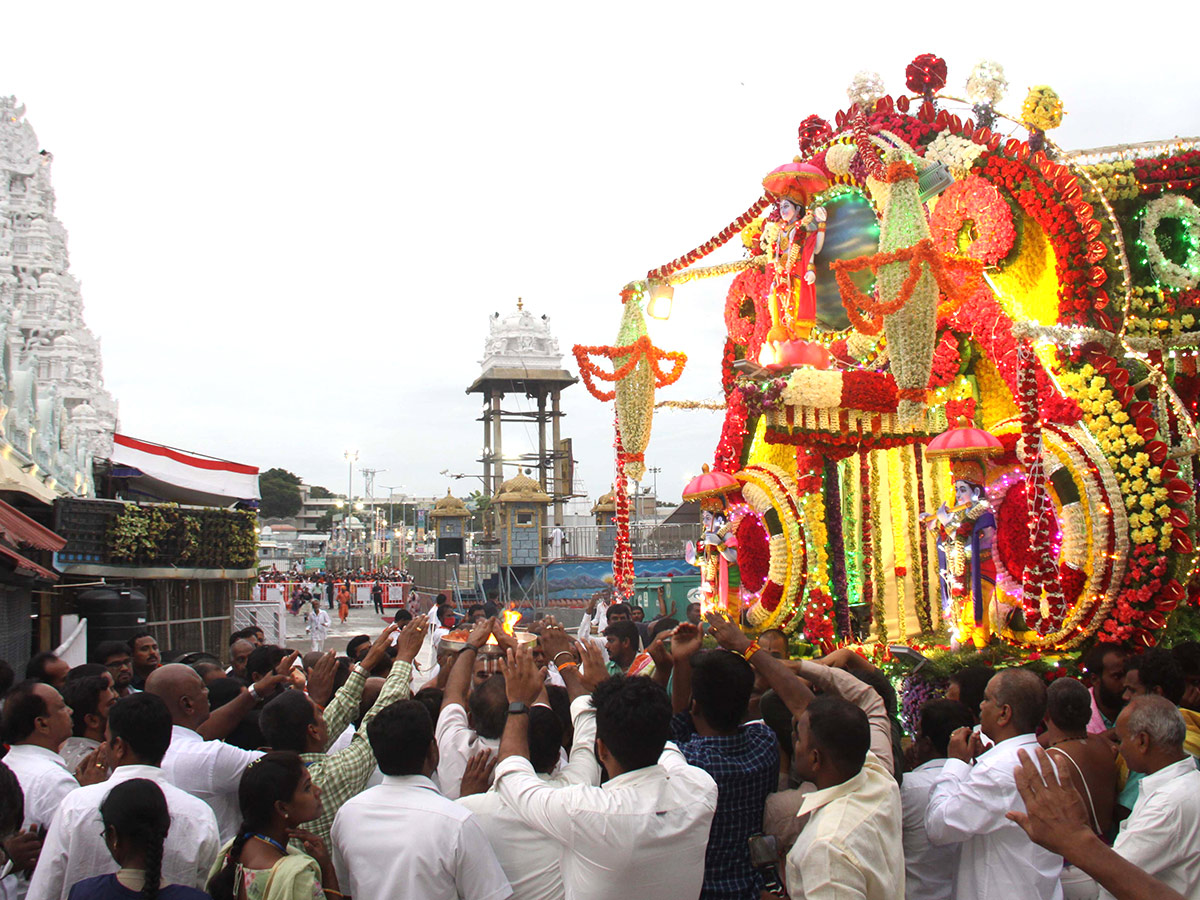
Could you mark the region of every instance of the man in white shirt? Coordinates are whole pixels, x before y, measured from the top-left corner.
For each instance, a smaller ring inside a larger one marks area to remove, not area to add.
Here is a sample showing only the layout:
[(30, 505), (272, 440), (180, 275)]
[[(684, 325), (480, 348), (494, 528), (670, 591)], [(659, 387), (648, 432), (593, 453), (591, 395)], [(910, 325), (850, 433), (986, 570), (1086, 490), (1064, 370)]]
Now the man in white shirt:
[(951, 733), (960, 728), (972, 728), (974, 723), (971, 711), (958, 701), (939, 699), (926, 702), (921, 709), (916, 736), (909, 753), (912, 770), (904, 774), (900, 789), (902, 810), (903, 844), (906, 871), (905, 900), (952, 900), (955, 876), (959, 865), (960, 844), (935, 846), (930, 843), (925, 830), (925, 818), (931, 791), (945, 764)]
[(926, 812), (926, 832), (933, 845), (962, 844), (954, 897), (960, 900), (1062, 900), (1060, 881), (1063, 859), (1031, 843), (1017, 824), (1005, 818), (1009, 811), (1025, 811), (1014, 778), (1020, 748), (1031, 754), (1037, 746), (1035, 731), (1046, 715), (1046, 688), (1041, 678), (1024, 669), (1006, 669), (994, 675), (987, 685), (980, 709), (981, 730), (995, 745), (983, 752), (980, 738), (965, 727), (954, 731), (948, 746), (948, 758), (934, 786)]
[(220, 849), (216, 819), (206, 803), (166, 782), (159, 764), (171, 740), (171, 716), (164, 703), (155, 695), (139, 693), (119, 701), (110, 711), (107, 735), (107, 756), (114, 772), (106, 782), (76, 789), (64, 799), (47, 836), (29, 888), (29, 900), (65, 900), (72, 886), (80, 880), (117, 871), (119, 867), (104, 842), (100, 805), (116, 783), (137, 778), (153, 781), (163, 792), (172, 821), (162, 852), (162, 882), (204, 889), (210, 868)]
[(313, 599), (311, 608), (306, 617), (306, 630), (310, 633), (311, 645), (311, 651), (316, 652), (321, 651), (331, 623), (328, 613), (321, 608), (318, 600)]
[[(1186, 725), (1177, 707), (1164, 697), (1153, 695), (1135, 696), (1117, 717), (1116, 728), (1120, 752), (1131, 771), (1144, 773), (1133, 810), (1122, 826), (1113, 848), (1119, 855), (1188, 897), (1200, 897), (1200, 776), (1195, 759), (1185, 751)], [(1101, 890), (1101, 900), (1112, 900), (1113, 895)]]
[(418, 700), (401, 700), (380, 711), (368, 726), (368, 739), (384, 776), (383, 783), (351, 798), (338, 811), (331, 830), (332, 857), (342, 891), (356, 900), (392, 900), (397, 897), (433, 900), (506, 900), (513, 892), (483, 830), (468, 809), (442, 797), (430, 778), (436, 768), (438, 752), (430, 714)]
[[(24, 832), (36, 827), (43, 833), (52, 824), (65, 797), (83, 782), (88, 784), (103, 780), (108, 771), (95, 752), (86, 757), (78, 770), (83, 773), (82, 779), (70, 772), (56, 750), (70, 736), (72, 728), (71, 710), (56, 689), (42, 682), (25, 681), (14, 688), (5, 699), (0, 737), (12, 746), (3, 760), (17, 778), (24, 796)], [(28, 886), (28, 872), (21, 872), (16, 879), (16, 897), (21, 900)]]
[[(247, 751), (219, 740), (206, 740), (198, 731), (210, 717), (208, 689), (198, 674), (187, 665), (171, 664), (156, 669), (146, 682), (146, 691), (161, 697), (171, 714), (173, 723), (170, 746), (162, 760), (161, 767), (167, 781), (208, 803), (215, 814), (222, 843), (232, 839), (241, 820), (237, 797), (239, 783), (246, 766), (264, 754), (259, 751)], [(221, 708), (220, 714), (243, 714), (254, 704), (250, 701), (260, 689), (257, 684)]]
[(42, 682), (26, 681), (14, 688), (6, 698), (3, 720), (3, 739), (12, 746), (3, 760), (19, 781), (24, 796), (25, 814), (24, 829), (34, 825), (44, 829), (49, 828), (65, 796), (81, 785), (56, 750), (72, 733), (71, 710), (57, 690)]
[(502, 679), (492, 676), (478, 684), (473, 684), (476, 665), (480, 653), (498, 627), (495, 619), (486, 619), (474, 624), (464, 647), (454, 659), (444, 690), (443, 700), (435, 731), (439, 757), (436, 773), (437, 781), (446, 799), (455, 799), (459, 797), (461, 781), (469, 759), (483, 749), (498, 752), (500, 737), (503, 730), (507, 705)]
[[(563, 900), (564, 888), (561, 861), (563, 849), (559, 841), (526, 823), (517, 812), (505, 803), (499, 791), (494, 790), (461, 796), (457, 802), (475, 813), (517, 897), (523, 900)], [(568, 764), (552, 775), (560, 760), (562, 726), (556, 714), (539, 700), (529, 711), (530, 762), (541, 780), (548, 785), (562, 787), (574, 784), (599, 785), (600, 771), (594, 749), (596, 730), (590, 695), (580, 678), (578, 665), (561, 658), (564, 665), (563, 674), (571, 701), (573, 738)], [(553, 658), (557, 651), (569, 653), (570, 642), (562, 628), (545, 628), (541, 637), (547, 656)], [(593, 649), (595, 671), (604, 672), (598, 649)]]
[(689, 765), (676, 747), (668, 744), (672, 707), (664, 688), (647, 678), (610, 678), (597, 685), (591, 700), (596, 711), (597, 753), (611, 780), (599, 787), (579, 785), (555, 788), (540, 780), (529, 760), (529, 708), (542, 690), (543, 678), (528, 649), (510, 650), (504, 666), (509, 707), (495, 779), (502, 800), (529, 826), (556, 840), (562, 848), (562, 871), (566, 900), (628, 900), (631, 896), (663, 900), (695, 900), (701, 889), (708, 835), (716, 809), (717, 787), (709, 773)]

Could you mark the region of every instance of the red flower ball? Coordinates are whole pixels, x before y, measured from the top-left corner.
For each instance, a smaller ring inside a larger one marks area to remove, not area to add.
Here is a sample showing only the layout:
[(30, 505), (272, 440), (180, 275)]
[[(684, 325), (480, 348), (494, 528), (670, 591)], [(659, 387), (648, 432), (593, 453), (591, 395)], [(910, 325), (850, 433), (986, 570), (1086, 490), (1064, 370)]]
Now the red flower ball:
[(916, 93), (936, 92), (946, 85), (947, 70), (945, 60), (931, 53), (926, 53), (918, 56), (909, 64), (906, 70), (906, 84), (908, 89)]

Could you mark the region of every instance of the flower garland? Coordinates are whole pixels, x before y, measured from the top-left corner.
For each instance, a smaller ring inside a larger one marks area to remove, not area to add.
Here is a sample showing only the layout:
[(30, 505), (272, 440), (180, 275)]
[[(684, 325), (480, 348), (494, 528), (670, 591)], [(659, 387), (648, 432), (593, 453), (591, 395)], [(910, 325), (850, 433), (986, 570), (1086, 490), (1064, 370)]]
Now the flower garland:
[(765, 195), (760, 198), (748, 209), (713, 237), (696, 248), (670, 262), (648, 272), (646, 277), (648, 281), (663, 280), (673, 273), (689, 266), (721, 247), (753, 221), (759, 214), (771, 204), (771, 198)]
[(842, 500), (843, 538), (845, 566), (847, 585), (847, 604), (851, 605), (862, 601), (860, 563), (862, 548), (861, 533), (854, 489), (854, 474), (851, 462), (842, 461), (837, 464), (841, 483), (840, 495)]
[(1168, 156), (1146, 159), (1138, 159), (1133, 161), (1134, 170), (1143, 195), (1153, 195), (1165, 190), (1190, 190), (1200, 183), (1200, 151), (1192, 150)]
[(838, 632), (845, 638), (851, 635), (851, 623), (849, 611), (845, 548), (843, 529), (842, 504), (837, 462), (826, 457), (823, 461), (822, 487), (825, 493), (824, 501), (827, 518), (828, 548), (832, 593), (835, 604)]
[(996, 266), (1011, 253), (1015, 244), (1016, 234), (1012, 211), (1000, 191), (990, 182), (978, 176), (970, 176), (949, 186), (939, 198), (930, 222), (931, 236), (936, 250), (947, 255), (962, 254), (987, 266)]
[(769, 535), (770, 558), (767, 581), (756, 598), (749, 598), (746, 616), (751, 627), (760, 630), (772, 627), (778, 621), (789, 618), (808, 577), (805, 561), (805, 537), (800, 526), (801, 511), (797, 505), (795, 480), (782, 468), (768, 463), (748, 465), (734, 475), (742, 484), (742, 496), (748, 506), (761, 517)]
[(905, 532), (908, 544), (908, 571), (912, 578), (914, 606), (919, 627), (924, 634), (932, 630), (928, 596), (924, 579), (926, 561), (922, 552), (924, 545), (918, 514), (918, 493), (914, 486), (915, 479), (919, 477), (916, 460), (920, 456), (912, 446), (900, 450), (902, 457), (900, 462), (902, 476), (901, 493), (905, 502)]
[(894, 563), (893, 573), (895, 578), (897, 599), (898, 632), (901, 637), (907, 636), (906, 621), (906, 579), (909, 558), (904, 535), (907, 528), (902, 508), (901, 487), (902, 480), (899, 454), (903, 452), (904, 448), (898, 448), (893, 451), (885, 451), (888, 474), (888, 495), (890, 507), (891, 527)]
[(1118, 160), (1110, 163), (1108, 162), (1080, 167), (1091, 176), (1096, 186), (1110, 202), (1136, 199), (1142, 191), (1137, 179), (1135, 163), (1127, 160)]
[(874, 587), (873, 574), (874, 544), (872, 498), (870, 487), (870, 468), (868, 456), (866, 451), (858, 453), (859, 469), (859, 496), (861, 500), (861, 537), (859, 541), (859, 547), (861, 555), (861, 577), (862, 591), (861, 602), (873, 609)]
[(1168, 552), (1191, 555), (1194, 547), (1185, 527), (1175, 528), (1172, 506), (1188, 502), (1193, 489), (1179, 477), (1179, 464), (1166, 458), (1166, 445), (1153, 439), (1158, 429), (1150, 415), (1152, 404), (1135, 400), (1127, 372), (1101, 350), (1087, 353), (1088, 362), (1078, 369), (1062, 372), (1059, 382), (1077, 397), (1087, 426), (1108, 458), (1129, 520), (1129, 539), (1133, 544), (1120, 592), (1109, 614), (1100, 627), (1099, 640), (1153, 645), (1156, 624), (1185, 594), (1177, 579), (1165, 579), (1169, 568)]
[[(941, 318), (938, 325), (969, 334), (978, 342), (986, 358), (994, 363), (1010, 394), (1015, 397), (1018, 393), (1017, 376), (1018, 363), (1017, 356), (1019, 342), (1014, 335), (1014, 325), (990, 290), (982, 285), (970, 299), (950, 311)], [(1080, 419), (1079, 405), (1072, 399), (1063, 397), (1041, 365), (1035, 367), (1040, 417), (1044, 421), (1072, 424)]]
[(615, 517), (616, 531), (613, 558), (614, 596), (620, 599), (631, 599), (634, 593), (635, 573), (630, 537), (629, 516), (630, 507), (626, 474), (627, 456), (623, 448), (619, 424), (614, 424), (614, 449), (616, 456), (615, 503)]
[(783, 403), (788, 406), (830, 409), (839, 407), (843, 393), (843, 374), (837, 371), (821, 370), (802, 366), (790, 375), (782, 394)]
[[(968, 297), (977, 287), (982, 273), (976, 262), (962, 259), (948, 259), (936, 249), (931, 239), (925, 238), (912, 245), (903, 247), (894, 251), (831, 262), (830, 267), (835, 275), (841, 295), (846, 304), (846, 312), (855, 328), (865, 334), (879, 334), (884, 318), (897, 312), (909, 302), (920, 278), (925, 271), (931, 273), (942, 291), (949, 296)], [(851, 279), (852, 273), (868, 269), (877, 276), (881, 268), (896, 263), (908, 263), (908, 273), (900, 283), (895, 295), (886, 301), (866, 294)], [(962, 274), (959, 279), (951, 279), (951, 273)]]
[[(987, 150), (985, 146), (947, 131), (938, 134), (925, 148), (925, 160), (935, 163), (940, 162), (948, 167), (957, 179), (965, 178), (974, 161)], [(944, 198), (938, 198), (938, 204), (942, 203)]]
[[(929, 631), (935, 630), (940, 625), (940, 603), (930, 603), (930, 595), (938, 590), (936, 553), (930, 553), (930, 544), (934, 539), (934, 535), (920, 524), (919, 513), (928, 509), (923, 458), (924, 454), (914, 447), (913, 458), (915, 471), (917, 495), (916, 499), (918, 515), (916, 529), (918, 536), (923, 588), (921, 594), (925, 611), (929, 621)], [(936, 467), (930, 472), (930, 477), (936, 481)]]
[(740, 467), (744, 441), (747, 430), (748, 413), (747, 406), (740, 393), (731, 392), (727, 401), (727, 410), (714, 458), (713, 470), (731, 474)]
[(886, 587), (883, 566), (882, 526), (879, 506), (882, 501), (880, 495), (879, 454), (884, 451), (871, 451), (869, 492), (875, 500), (872, 506), (871, 514), (872, 548), (872, 563), (874, 587), (873, 617), (875, 621), (877, 640), (884, 644), (888, 641), (888, 631), (886, 621), (885, 599)]
[(770, 326), (770, 314), (767, 308), (767, 298), (771, 283), (769, 274), (765, 270), (749, 269), (738, 274), (733, 280), (727, 293), (724, 314), (724, 318), (728, 334), (733, 343), (746, 347), (748, 358), (757, 359), (759, 350)]
[[(1018, 377), (1021, 418), (1021, 440), (1019, 444), (1019, 454), (1026, 473), (1026, 489), (1029, 505), (1028, 519), (1033, 529), (1030, 540), (1032, 560), (1024, 569), (1023, 594), (1026, 620), (1044, 635), (1061, 627), (1065, 613), (1065, 602), (1052, 547), (1053, 509), (1045, 484), (1041, 431), (1038, 426), (1037, 391), (1032, 348), (1027, 344), (1021, 344), (1018, 355), (1019, 362)], [(1044, 593), (1048, 612), (1045, 617), (1041, 617), (1041, 600)]]
[[(1147, 204), (1140, 232), (1140, 241), (1145, 248), (1151, 269), (1160, 283), (1174, 290), (1187, 291), (1200, 285), (1200, 208), (1189, 198), (1176, 194), (1165, 194)], [(1187, 246), (1186, 260), (1181, 264), (1176, 263), (1165, 256), (1157, 238), (1157, 230), (1163, 219), (1180, 219), (1186, 231), (1184, 242)]]
[[(653, 346), (649, 336), (643, 335), (630, 345), (617, 347), (574, 345), (573, 351), (587, 390), (597, 399), (604, 403), (616, 398), (616, 391), (604, 391), (596, 386), (595, 381), (618, 382), (631, 375), (640, 362), (645, 361), (651, 366), (656, 387), (663, 387), (675, 383), (681, 376), (688, 357), (683, 352), (663, 351)], [(593, 355), (620, 361), (613, 372), (608, 373), (591, 361)], [(670, 371), (663, 371), (661, 365), (663, 359), (673, 364)]]
[(1039, 224), (1053, 248), (1059, 288), (1059, 324), (1087, 325), (1093, 312), (1103, 326), (1110, 327), (1101, 311), (1109, 304), (1109, 297), (1102, 287), (1109, 276), (1099, 264), (1109, 254), (1106, 245), (1099, 239), (1103, 225), (1095, 218), (1092, 206), (1082, 199), (1079, 183), (1069, 169), (1046, 158), (1040, 152), (1030, 155), (1028, 145), (1011, 139), (1001, 147), (998, 143), (975, 162), (972, 172), (1013, 197), (1024, 212)]

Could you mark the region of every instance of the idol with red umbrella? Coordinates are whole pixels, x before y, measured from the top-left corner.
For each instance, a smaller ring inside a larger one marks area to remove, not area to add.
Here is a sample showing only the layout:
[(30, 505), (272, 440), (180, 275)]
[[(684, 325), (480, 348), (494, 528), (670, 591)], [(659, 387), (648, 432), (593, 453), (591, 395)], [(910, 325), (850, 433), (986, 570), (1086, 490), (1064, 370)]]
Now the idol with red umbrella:
[(741, 484), (728, 473), (713, 470), (705, 463), (701, 474), (690, 481), (683, 491), (683, 499), (700, 502), (701, 509), (702, 535), (700, 545), (695, 547), (689, 540), (685, 547), (685, 558), (688, 563), (699, 567), (701, 576), (700, 597), (702, 613), (717, 610), (728, 615), (729, 563), (736, 561), (736, 524), (729, 521), (728, 496), (740, 490)]
[[(1003, 445), (993, 435), (974, 426), (965, 415), (959, 424), (934, 437), (925, 449), (925, 457), (931, 461), (939, 457), (949, 459), (954, 482), (954, 506), (943, 503), (935, 513), (922, 515), (921, 520), (936, 533), (943, 618), (950, 630), (952, 649), (971, 642), (980, 649), (991, 641), (990, 608), (995, 589), (996, 567), (992, 556), (996, 527), (995, 515), (986, 492), (987, 459), (1003, 452)], [(957, 412), (954, 401), (946, 405), (952, 415)]]
[(827, 215), (822, 207), (809, 209), (815, 196), (829, 187), (828, 179), (822, 170), (811, 164), (794, 162), (777, 167), (763, 179), (763, 187), (777, 205), (778, 220), (769, 221), (764, 230), (763, 243), (767, 251), (771, 285), (768, 306), (771, 317), (771, 327), (764, 341), (759, 362), (767, 366), (811, 365), (822, 369), (829, 365), (829, 354), (819, 345), (809, 344), (808, 339), (816, 323), (816, 269), (814, 258), (823, 248)]

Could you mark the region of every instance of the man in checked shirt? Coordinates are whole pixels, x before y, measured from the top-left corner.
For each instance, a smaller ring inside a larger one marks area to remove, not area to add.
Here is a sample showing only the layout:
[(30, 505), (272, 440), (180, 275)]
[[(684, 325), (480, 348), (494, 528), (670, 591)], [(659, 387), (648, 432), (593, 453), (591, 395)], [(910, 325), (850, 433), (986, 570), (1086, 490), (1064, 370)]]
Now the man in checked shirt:
[(324, 709), (301, 691), (285, 691), (263, 707), (260, 725), (271, 749), (296, 751), (305, 763), (313, 782), (322, 792), (322, 814), (307, 825), (307, 829), (327, 843), (335, 814), (345, 802), (365, 789), (376, 762), (366, 735), (367, 726), (377, 714), (392, 703), (409, 697), (413, 659), (424, 641), (427, 628), (426, 617), (420, 616), (408, 623), (399, 635), (396, 658), (376, 702), (364, 717), (348, 747), (331, 754), (326, 752), (341, 733), (357, 711), (365, 682), (373, 668), (385, 660), (396, 625), (389, 625), (375, 641), (361, 664), (356, 662), (347, 681)]
[(671, 648), (673, 668), (672, 702), (675, 714), (671, 724), (671, 737), (690, 764), (706, 771), (718, 785), (718, 797), (705, 858), (705, 871), (700, 897), (704, 900), (758, 900), (764, 887), (761, 877), (751, 865), (748, 838), (761, 831), (767, 795), (778, 787), (779, 751), (775, 733), (761, 721), (744, 724), (755, 677), (750, 664), (739, 655), (722, 649), (701, 650), (701, 632), (696, 626), (685, 622), (674, 631)]

